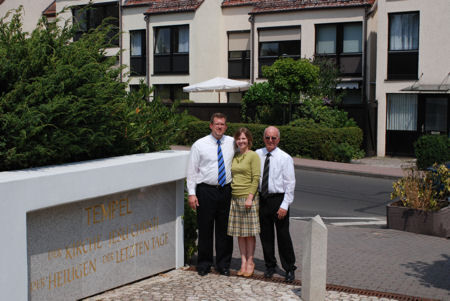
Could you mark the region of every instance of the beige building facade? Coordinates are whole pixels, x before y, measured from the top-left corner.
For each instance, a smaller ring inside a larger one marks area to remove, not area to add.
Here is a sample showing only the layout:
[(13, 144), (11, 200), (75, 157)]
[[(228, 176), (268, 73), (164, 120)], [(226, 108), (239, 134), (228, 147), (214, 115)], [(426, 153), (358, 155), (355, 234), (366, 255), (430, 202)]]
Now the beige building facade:
[(376, 56), (376, 100), (378, 104), (378, 112), (377, 155), (407, 155), (412, 154), (414, 141), (423, 134), (449, 135), (450, 59), (450, 1), (444, 0), (423, 1), (417, 0), (405, 0), (399, 1), (383, 0), (377, 2), (374, 23), (377, 37)]
[[(261, 71), (262, 66), (272, 64), (278, 57), (307, 58), (324, 57), (335, 61), (341, 73), (341, 81), (336, 88), (345, 90), (343, 106), (364, 130), (366, 149), (379, 156), (392, 155), (413, 155), (413, 143), (422, 134), (449, 135), (450, 55), (450, 2), (446, 0), (423, 1), (419, 0), (341, 0), (301, 1), (229, 0), (165, 1), (135, 0), (91, 0), (95, 11), (83, 15), (78, 8), (88, 4), (89, 0), (55, 0), (56, 11), (60, 12), (65, 7), (72, 7), (60, 14), (61, 20), (88, 20), (85, 31), (94, 26), (105, 16), (117, 17), (117, 27), (121, 34), (115, 46), (107, 51), (111, 56), (121, 51), (120, 63), (126, 65), (122, 78), (134, 90), (142, 81), (155, 87), (155, 95), (166, 101), (190, 99), (195, 102), (217, 102), (218, 93), (184, 93), (182, 87), (220, 76), (254, 83), (264, 81)], [(241, 102), (242, 93), (221, 93), (219, 99), (227, 103)]]

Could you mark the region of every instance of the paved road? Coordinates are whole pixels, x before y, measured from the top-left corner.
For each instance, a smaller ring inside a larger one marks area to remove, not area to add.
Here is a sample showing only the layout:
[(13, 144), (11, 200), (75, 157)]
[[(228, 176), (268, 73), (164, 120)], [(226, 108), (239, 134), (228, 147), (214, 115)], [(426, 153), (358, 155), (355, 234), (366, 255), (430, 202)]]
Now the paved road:
[(296, 182), (295, 200), (291, 207), (291, 217), (310, 217), (319, 214), (327, 224), (380, 227), (385, 226), (385, 207), (390, 201), (389, 197), (392, 190), (392, 179), (375, 178), (353, 175), (296, 169)]

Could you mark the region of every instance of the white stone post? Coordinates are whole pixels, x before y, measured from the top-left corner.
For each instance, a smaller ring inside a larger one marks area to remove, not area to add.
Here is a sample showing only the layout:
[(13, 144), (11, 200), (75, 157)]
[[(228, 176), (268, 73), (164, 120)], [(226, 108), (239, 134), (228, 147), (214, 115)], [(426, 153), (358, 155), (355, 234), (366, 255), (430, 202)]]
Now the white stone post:
[(309, 222), (303, 239), (302, 278), (301, 296), (303, 301), (324, 301), (326, 294), (326, 282), (327, 260), (327, 229), (320, 216), (318, 214)]

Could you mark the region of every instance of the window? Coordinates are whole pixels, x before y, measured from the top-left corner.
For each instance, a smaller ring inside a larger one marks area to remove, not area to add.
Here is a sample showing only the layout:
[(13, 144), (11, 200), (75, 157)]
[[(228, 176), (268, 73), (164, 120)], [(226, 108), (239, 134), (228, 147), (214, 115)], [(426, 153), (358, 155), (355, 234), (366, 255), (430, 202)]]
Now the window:
[(131, 76), (146, 76), (146, 43), (145, 30), (137, 30), (135, 31), (130, 31), (130, 72)]
[(296, 59), (300, 58), (301, 34), (300, 27), (296, 27), (292, 28), (282, 28), (260, 29), (259, 32), (259, 77), (262, 77), (262, 66), (271, 66), (279, 57), (290, 57)]
[(426, 133), (448, 133), (448, 122), (447, 118), (448, 110), (448, 104), (447, 97), (439, 97), (433, 96), (435, 97), (427, 97), (425, 101), (425, 125), (424, 125)]
[(189, 99), (189, 93), (183, 92), (183, 87), (188, 86), (188, 84), (165, 84), (161, 85), (155, 85), (155, 98), (159, 98), (162, 100), (161, 101), (170, 103), (175, 101), (178, 100), (184, 100)]
[(189, 26), (173, 26), (171, 27), (159, 27), (155, 28), (154, 57), (154, 74), (185, 74), (189, 73)]
[(362, 76), (362, 22), (356, 22), (354, 23), (322, 24), (316, 26), (316, 56), (330, 59), (336, 62), (340, 72), (342, 75), (353, 76)]
[(417, 116), (418, 100), (417, 95), (413, 94), (389, 94), (387, 100), (387, 130), (406, 131), (417, 131)]
[(112, 25), (112, 29), (108, 32), (108, 36), (111, 40), (110, 43), (115, 46), (119, 46), (119, 41), (118, 37), (119, 31), (119, 8), (117, 2), (113, 2), (109, 3), (95, 4), (87, 6), (73, 8), (72, 12), (74, 17), (73, 18), (74, 23), (77, 27), (77, 32), (75, 33), (74, 40), (76, 41), (85, 33), (89, 32), (89, 30), (94, 29), (101, 25), (104, 19), (108, 18), (108, 24)]
[(419, 12), (413, 12), (411, 13), (401, 13), (389, 14), (389, 31), (388, 64), (388, 79), (418, 79), (418, 61), (419, 39)]
[(243, 33), (229, 33), (228, 38), (228, 78), (250, 78), (250, 33), (248, 32)]

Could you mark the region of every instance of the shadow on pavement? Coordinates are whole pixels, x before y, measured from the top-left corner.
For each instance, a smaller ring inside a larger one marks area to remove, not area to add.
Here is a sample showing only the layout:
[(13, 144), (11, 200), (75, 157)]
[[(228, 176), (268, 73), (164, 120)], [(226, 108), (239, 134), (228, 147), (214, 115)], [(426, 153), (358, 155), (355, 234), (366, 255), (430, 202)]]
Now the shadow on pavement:
[(444, 289), (448, 291), (450, 297), (450, 256), (447, 254), (441, 254), (443, 260), (435, 261), (431, 264), (426, 262), (420, 261), (412, 262), (402, 265), (409, 269), (414, 271), (406, 275), (417, 278), (424, 286), (428, 287), (432, 287)]

